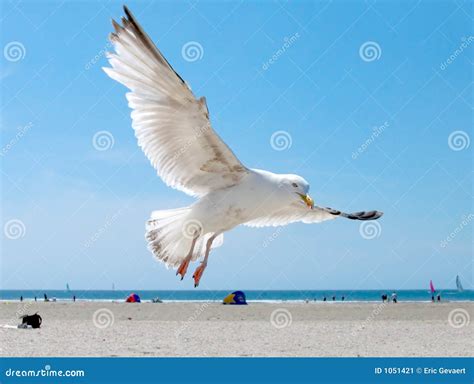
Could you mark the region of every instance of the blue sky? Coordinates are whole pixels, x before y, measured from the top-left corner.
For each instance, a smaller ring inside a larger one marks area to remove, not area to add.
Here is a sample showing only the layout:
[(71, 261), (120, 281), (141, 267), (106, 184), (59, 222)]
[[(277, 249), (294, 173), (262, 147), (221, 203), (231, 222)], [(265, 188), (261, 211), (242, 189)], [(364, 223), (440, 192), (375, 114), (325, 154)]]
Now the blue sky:
[[(225, 244), (213, 252), (199, 289), (394, 289), (427, 288), (430, 278), (441, 288), (454, 287), (455, 275), (460, 274), (466, 288), (473, 288), (472, 245), (472, 70), (473, 56), (472, 3), (461, 1), (380, 2), (376, 1), (280, 2), (143, 1), (126, 3), (173, 66), (190, 85), (197, 96), (206, 96), (214, 128), (247, 166), (282, 173), (297, 173), (309, 180), (316, 204), (346, 210), (379, 209), (386, 213), (375, 228), (362, 227), (356, 222), (341, 219), (316, 225), (295, 224), (282, 228), (251, 229), (243, 226), (225, 234)], [(63, 288), (67, 281), (75, 289), (109, 289), (113, 282), (118, 289), (192, 289), (191, 273), (182, 282), (147, 252), (143, 225), (152, 210), (188, 206), (193, 199), (164, 185), (135, 143), (123, 87), (106, 76), (100, 68), (107, 65), (103, 52), (109, 48), (106, 38), (111, 29), (110, 19), (122, 16), (121, 2), (51, 2), (15, 1), (1, 2), (1, 60), (2, 204), (1, 289)], [(114, 145), (100, 152), (93, 146), (93, 135), (106, 130)], [(278, 152), (271, 146), (271, 136), (282, 130), (292, 145)], [(199, 58), (190, 62), (181, 50), (187, 42), (198, 42)]]

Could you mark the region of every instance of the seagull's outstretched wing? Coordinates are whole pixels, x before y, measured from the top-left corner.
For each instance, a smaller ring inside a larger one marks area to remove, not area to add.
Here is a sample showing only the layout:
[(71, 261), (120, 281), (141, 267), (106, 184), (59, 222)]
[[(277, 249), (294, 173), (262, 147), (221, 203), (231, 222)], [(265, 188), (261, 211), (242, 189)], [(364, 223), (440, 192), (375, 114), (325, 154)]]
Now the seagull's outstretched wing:
[(324, 208), (315, 206), (312, 210), (300, 204), (295, 204), (290, 207), (284, 208), (268, 216), (263, 216), (257, 219), (255, 219), (244, 224), (245, 225), (253, 227), (278, 226), (283, 226), (294, 222), (315, 223), (333, 219), (339, 217), (343, 217), (354, 220), (375, 220), (381, 217), (383, 213), (379, 211), (365, 211), (353, 213), (346, 213), (330, 208)]
[(212, 190), (235, 185), (248, 171), (211, 127), (205, 98), (197, 100), (182, 78), (174, 70), (134, 18), (128, 9), (124, 7), (127, 18), (122, 18), (122, 26), (113, 21), (115, 32), (110, 35), (110, 39), (114, 46), (116, 52), (107, 56), (112, 67), (103, 69), (111, 77), (129, 88), (131, 92), (126, 95), (132, 110), (133, 126), (139, 145), (166, 184), (194, 196), (201, 196)]

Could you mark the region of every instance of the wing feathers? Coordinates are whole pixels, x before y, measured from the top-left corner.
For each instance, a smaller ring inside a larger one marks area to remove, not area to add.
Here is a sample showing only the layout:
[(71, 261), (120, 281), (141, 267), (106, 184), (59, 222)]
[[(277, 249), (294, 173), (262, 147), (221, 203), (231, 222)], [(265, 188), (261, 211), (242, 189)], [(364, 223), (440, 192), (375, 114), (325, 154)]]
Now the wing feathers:
[(133, 121), (132, 125), (139, 145), (166, 184), (195, 196), (201, 196), (213, 190), (233, 186), (249, 172), (240, 162), (229, 148), (219, 137), (210, 125), (209, 114), (205, 98), (197, 100), (185, 82), (171, 66), (140, 26), (129, 10), (125, 7), (126, 18), (122, 18), (122, 25), (111, 21), (115, 32), (110, 35), (110, 39), (114, 46), (116, 52), (106, 55), (112, 67), (103, 69), (110, 77), (128, 87), (132, 91), (126, 94), (129, 107), (133, 109), (131, 116)]

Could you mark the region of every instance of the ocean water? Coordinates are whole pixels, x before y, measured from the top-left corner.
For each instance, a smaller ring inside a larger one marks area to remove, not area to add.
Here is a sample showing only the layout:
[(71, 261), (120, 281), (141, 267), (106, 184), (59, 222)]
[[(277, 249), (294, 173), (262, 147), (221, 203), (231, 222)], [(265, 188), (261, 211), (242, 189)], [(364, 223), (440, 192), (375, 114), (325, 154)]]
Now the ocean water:
[[(122, 301), (132, 292), (138, 294), (143, 301), (149, 301), (157, 297), (164, 301), (220, 301), (232, 291), (222, 290), (182, 290), (176, 291), (162, 290), (71, 290), (0, 290), (0, 300), (19, 300), (21, 295), (26, 300), (34, 299), (43, 300), (43, 295), (47, 294), (48, 298), (55, 298), (59, 300), (71, 300), (74, 294), (77, 300)], [(248, 301), (300, 301), (311, 300), (322, 301), (325, 296), (331, 302), (334, 295), (336, 301), (341, 302), (343, 295), (346, 302), (363, 301), (381, 301), (381, 295), (385, 293), (391, 295), (394, 290), (300, 290), (244, 290)], [(399, 301), (431, 301), (431, 293), (427, 290), (398, 290), (397, 293)], [(460, 292), (453, 290), (443, 290), (436, 292), (441, 294), (442, 301), (474, 301), (474, 290), (466, 290)]]

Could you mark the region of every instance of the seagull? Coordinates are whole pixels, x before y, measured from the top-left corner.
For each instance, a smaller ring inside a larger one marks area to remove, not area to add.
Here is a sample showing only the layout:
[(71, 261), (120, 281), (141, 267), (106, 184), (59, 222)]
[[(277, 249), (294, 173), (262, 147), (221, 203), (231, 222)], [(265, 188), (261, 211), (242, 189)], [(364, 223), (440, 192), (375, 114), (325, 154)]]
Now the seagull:
[(165, 184), (196, 198), (194, 204), (183, 208), (153, 211), (146, 225), (146, 238), (149, 250), (168, 267), (175, 268), (182, 281), (191, 261), (202, 260), (193, 275), (194, 287), (198, 286), (207, 264), (211, 249), (223, 245), (223, 233), (243, 224), (250, 227), (281, 226), (296, 222), (315, 223), (342, 217), (353, 220), (376, 220), (384, 213), (375, 210), (352, 213), (347, 213), (331, 208), (316, 206), (308, 193), (310, 188), (309, 184), (303, 177), (292, 174), (278, 174), (263, 170), (249, 168), (244, 165), (211, 126), (207, 104), (204, 97), (196, 98), (187, 83), (173, 68), (142, 28), (125, 5), (121, 25), (112, 19), (114, 30), (109, 37), (115, 52), (106, 54), (111, 67), (102, 69), (111, 77), (131, 90), (126, 95), (131, 112), (132, 124), (138, 144)]

